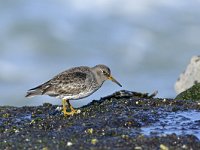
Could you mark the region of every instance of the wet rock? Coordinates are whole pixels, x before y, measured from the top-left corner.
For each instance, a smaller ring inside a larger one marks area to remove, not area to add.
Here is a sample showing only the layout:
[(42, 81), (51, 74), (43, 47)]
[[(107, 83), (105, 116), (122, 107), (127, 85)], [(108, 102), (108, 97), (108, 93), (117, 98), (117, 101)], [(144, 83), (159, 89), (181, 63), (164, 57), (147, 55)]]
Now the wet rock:
[(200, 83), (200, 56), (193, 56), (191, 59), (190, 63), (187, 67), (185, 71), (181, 74), (180, 75), (179, 79), (176, 81), (175, 86), (175, 90), (177, 94), (178, 94), (188, 89), (194, 85), (194, 84), (199, 83)]
[[(147, 135), (142, 129), (162, 123), (163, 123), (163, 129), (169, 130), (168, 126), (172, 122), (160, 121), (164, 118), (167, 118), (168, 114), (184, 112), (190, 110), (195, 110), (196, 116), (200, 110), (200, 106), (198, 101), (188, 101), (168, 99), (153, 98), (155, 94), (148, 95), (150, 94), (127, 91), (123, 90), (102, 98), (98, 101), (94, 101), (83, 107), (79, 108), (82, 113), (68, 117), (64, 117), (58, 106), (46, 103), (42, 106), (34, 107), (0, 107), (0, 149), (162, 149), (166, 148), (171, 149), (200, 149), (200, 142), (197, 135), (193, 134), (193, 129), (200, 134), (196, 129), (200, 128), (199, 120), (188, 120), (186, 115), (183, 120), (187, 120), (191, 123), (187, 125), (188, 134), (184, 134), (185, 124), (180, 124), (177, 128), (173, 125), (173, 131), (180, 130), (182, 134), (178, 134), (165, 132), (159, 133), (155, 132), (151, 132)], [(175, 118), (171, 117), (170, 120), (172, 121), (180, 116), (179, 113)]]

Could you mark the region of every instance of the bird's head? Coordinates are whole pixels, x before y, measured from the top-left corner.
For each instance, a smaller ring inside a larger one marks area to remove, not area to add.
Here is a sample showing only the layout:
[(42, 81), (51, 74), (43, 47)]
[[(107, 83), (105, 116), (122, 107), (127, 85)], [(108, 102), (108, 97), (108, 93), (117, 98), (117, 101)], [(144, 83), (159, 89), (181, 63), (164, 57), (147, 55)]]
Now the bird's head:
[(97, 74), (98, 78), (97, 80), (101, 80), (103, 82), (107, 80), (110, 80), (114, 82), (120, 86), (121, 88), (122, 86), (111, 74), (111, 70), (109, 69), (110, 68), (104, 65), (98, 65), (92, 68), (96, 74)]

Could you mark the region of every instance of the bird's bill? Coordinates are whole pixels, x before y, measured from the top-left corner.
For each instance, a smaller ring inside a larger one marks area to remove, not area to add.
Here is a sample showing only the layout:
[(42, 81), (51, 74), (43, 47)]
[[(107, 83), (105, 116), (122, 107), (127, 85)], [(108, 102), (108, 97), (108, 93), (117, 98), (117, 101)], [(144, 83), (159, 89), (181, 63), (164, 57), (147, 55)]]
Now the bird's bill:
[(115, 77), (109, 76), (108, 79), (114, 82), (120, 86), (121, 87), (123, 86), (115, 79), (113, 78)]

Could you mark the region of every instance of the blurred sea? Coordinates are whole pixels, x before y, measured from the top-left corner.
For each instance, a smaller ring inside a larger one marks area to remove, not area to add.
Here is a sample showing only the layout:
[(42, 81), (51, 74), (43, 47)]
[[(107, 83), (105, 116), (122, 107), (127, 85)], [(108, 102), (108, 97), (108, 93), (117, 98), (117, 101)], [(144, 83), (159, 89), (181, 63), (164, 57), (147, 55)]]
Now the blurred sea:
[(111, 68), (113, 75), (124, 86), (121, 88), (109, 81), (105, 82), (101, 89), (91, 96), (79, 101), (73, 101), (72, 104), (76, 107), (86, 104), (94, 99), (98, 99), (119, 90), (123, 89), (150, 93), (158, 90), (158, 97), (163, 97), (172, 98), (176, 96), (174, 89), (174, 84), (180, 74), (189, 62), (192, 55), (200, 55), (200, 1), (192, 0), (170, 0), (166, 1), (154, 0), (142, 0), (138, 1), (134, 0), (130, 1), (126, 0), (98, 0), (94, 1), (90, 0), (48, 0), (44, 1), (38, 0), (19, 0), (15, 1), (8, 0), (4, 1), (0, 1), (0, 99), (0, 105), (10, 105), (14, 106), (33, 105), (40, 105), (45, 102), (49, 102), (55, 104), (62, 104), (59, 100), (45, 96), (28, 99), (24, 97), (27, 90), (36, 86), (48, 80), (58, 73), (71, 67), (83, 65), (92, 66), (99, 64), (106, 64)]

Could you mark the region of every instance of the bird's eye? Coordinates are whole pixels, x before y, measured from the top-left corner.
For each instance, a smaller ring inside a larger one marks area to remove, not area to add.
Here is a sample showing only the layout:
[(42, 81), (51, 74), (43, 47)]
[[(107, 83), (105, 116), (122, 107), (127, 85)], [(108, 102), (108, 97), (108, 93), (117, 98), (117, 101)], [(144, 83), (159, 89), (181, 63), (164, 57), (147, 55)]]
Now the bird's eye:
[(104, 75), (107, 75), (106, 71), (102, 71)]

